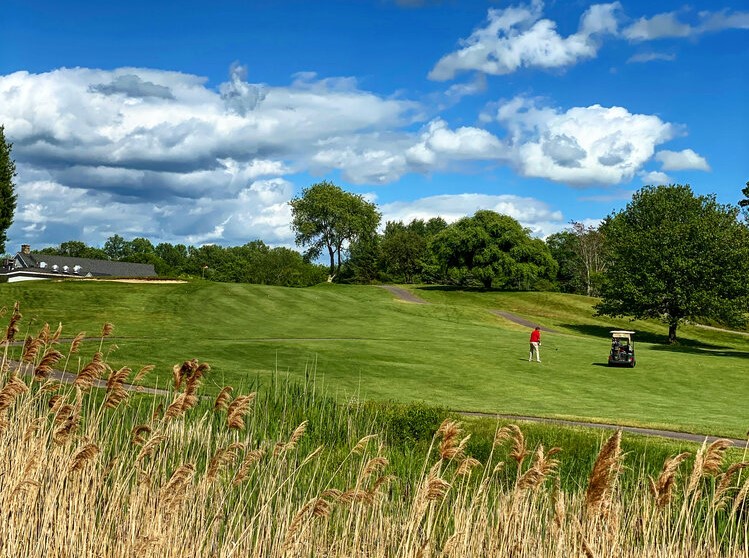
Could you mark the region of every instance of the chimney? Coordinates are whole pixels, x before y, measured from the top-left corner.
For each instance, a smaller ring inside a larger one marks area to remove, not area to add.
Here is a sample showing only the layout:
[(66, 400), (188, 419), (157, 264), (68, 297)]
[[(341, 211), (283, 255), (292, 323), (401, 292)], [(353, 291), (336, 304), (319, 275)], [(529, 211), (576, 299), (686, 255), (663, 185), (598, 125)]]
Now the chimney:
[(21, 247), (21, 253), (24, 254), (30, 254), (30, 250), (31, 246), (28, 244), (22, 244)]

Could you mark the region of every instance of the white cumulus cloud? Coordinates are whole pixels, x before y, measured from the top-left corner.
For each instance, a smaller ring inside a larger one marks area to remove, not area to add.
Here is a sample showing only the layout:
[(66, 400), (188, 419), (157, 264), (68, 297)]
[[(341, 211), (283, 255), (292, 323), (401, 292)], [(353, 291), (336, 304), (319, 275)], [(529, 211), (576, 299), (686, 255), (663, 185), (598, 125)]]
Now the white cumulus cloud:
[(534, 1), (531, 5), (515, 6), (503, 9), (489, 9), (486, 26), (475, 31), (462, 42), (461, 48), (442, 57), (429, 74), (430, 79), (441, 81), (452, 79), (459, 72), (473, 70), (493, 75), (509, 74), (523, 67), (560, 68), (575, 64), (578, 60), (593, 57), (597, 54), (599, 37), (616, 33), (618, 24), (616, 14), (620, 7), (619, 2), (593, 5), (582, 15), (577, 33), (562, 37), (557, 31), (555, 22), (541, 17), (543, 5), (541, 1)]
[(509, 143), (514, 163), (523, 175), (544, 178), (573, 185), (614, 184), (629, 180), (653, 155), (656, 146), (672, 138), (675, 132), (672, 125), (653, 115), (633, 114), (622, 107), (605, 107), (598, 105), (571, 108), (565, 111), (547, 107), (540, 107), (532, 100), (521, 96), (499, 106), (495, 116), (510, 132)]
[[(473, 125), (454, 126), (439, 115), (426, 121), (421, 103), (362, 90), (353, 78), (321, 78), (309, 73), (298, 74), (285, 87), (248, 83), (246, 68), (233, 64), (227, 81), (212, 89), (201, 76), (141, 68), (98, 69), (72, 68), (37, 74), (18, 72), (0, 77), (0, 117), (18, 166), (18, 211), (11, 232), (35, 244), (55, 244), (75, 238), (100, 246), (111, 234), (148, 237), (154, 242), (217, 242), (236, 245), (258, 238), (277, 244), (292, 243), (288, 202), (295, 193), (292, 181), (304, 172), (318, 177), (338, 170), (346, 183), (376, 185), (396, 182), (407, 174), (510, 166), (523, 176), (540, 177), (569, 185), (618, 184), (639, 173), (659, 145), (674, 136), (673, 126), (652, 115), (634, 114), (621, 107), (586, 106), (558, 110), (520, 96), (492, 107)], [(507, 212), (531, 228), (548, 233), (555, 220), (539, 202), (505, 199)], [(579, 27), (586, 32), (607, 27), (607, 7), (590, 8)], [(476, 198), (452, 198), (461, 216), (476, 210)], [(482, 201), (483, 207), (497, 208), (498, 197)], [(525, 17), (519, 7), (501, 17)], [(534, 218), (531, 209), (545, 214)]]
[(709, 171), (710, 167), (705, 158), (699, 155), (691, 149), (686, 149), (677, 152), (666, 150), (659, 151), (654, 158), (662, 164), (662, 169), (667, 171), (680, 170), (698, 170)]
[(15, 226), (40, 243), (57, 243), (70, 238), (84, 238), (96, 244), (115, 232), (159, 239), (185, 239), (242, 243), (258, 237), (286, 242), (291, 237), (286, 206), (294, 191), (286, 177), (318, 165), (324, 173), (339, 166), (327, 155), (334, 146), (359, 145), (369, 160), (351, 166), (351, 173), (366, 181), (380, 176), (380, 182), (396, 179), (405, 169), (381, 135), (411, 124), (420, 105), (411, 101), (385, 98), (360, 89), (350, 78), (319, 79), (313, 74), (299, 74), (290, 85), (274, 87), (246, 82), (247, 69), (234, 64), (227, 82), (212, 90), (200, 76), (142, 68), (121, 68), (110, 71), (86, 68), (65, 68), (38, 74), (21, 72), (0, 76), (0, 116), (18, 164), (19, 204)]
[(673, 183), (673, 180), (666, 173), (658, 171), (651, 171), (647, 172), (643, 171), (638, 175), (641, 177), (643, 184), (654, 185), (667, 185)]

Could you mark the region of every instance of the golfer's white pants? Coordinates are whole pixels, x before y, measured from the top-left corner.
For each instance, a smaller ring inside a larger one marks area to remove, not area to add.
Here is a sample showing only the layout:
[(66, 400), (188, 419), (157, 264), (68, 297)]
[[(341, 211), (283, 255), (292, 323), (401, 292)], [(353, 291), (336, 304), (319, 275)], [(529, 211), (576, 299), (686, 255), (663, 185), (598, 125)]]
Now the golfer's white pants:
[(531, 361), (533, 357), (535, 351), (536, 359), (539, 363), (540, 361), (540, 347), (538, 342), (531, 342), (530, 344), (529, 361)]

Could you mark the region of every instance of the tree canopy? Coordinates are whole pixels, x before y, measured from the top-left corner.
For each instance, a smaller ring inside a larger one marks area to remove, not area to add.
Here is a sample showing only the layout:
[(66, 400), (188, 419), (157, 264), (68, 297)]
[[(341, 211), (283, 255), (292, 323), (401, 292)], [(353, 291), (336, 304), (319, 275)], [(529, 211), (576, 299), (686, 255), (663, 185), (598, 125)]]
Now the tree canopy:
[(559, 232), (549, 235), (545, 241), (549, 249), (552, 256), (558, 264), (558, 270), (556, 278), (557, 285), (561, 292), (569, 293), (582, 294), (586, 291), (580, 271), (582, 266), (576, 247), (578, 240), (577, 236), (568, 228)]
[[(386, 271), (392, 276), (400, 278), (406, 283), (412, 283), (415, 277), (420, 273), (427, 250), (427, 244), (426, 235), (421, 231), (417, 230), (418, 224), (414, 227), (405, 225), (403, 223), (390, 221), (386, 225), (381, 246), (383, 263)], [(423, 226), (423, 221), (419, 223)]]
[(16, 175), (16, 170), (15, 163), (11, 156), (12, 148), (12, 144), (6, 141), (4, 133), (4, 126), (0, 126), (0, 253), (5, 253), (5, 244), (7, 240), (7, 232), (13, 221), (17, 198), (15, 191), (14, 179)]
[(749, 181), (747, 181), (746, 186), (742, 189), (742, 193), (744, 197), (743, 199), (739, 201), (739, 206), (742, 207), (749, 207)]
[(625, 209), (607, 217), (602, 226), (608, 263), (602, 288), (602, 301), (597, 307), (597, 315), (626, 316), (637, 318), (659, 318), (669, 325), (669, 342), (675, 342), (678, 324), (687, 319), (711, 319), (730, 325), (743, 324), (749, 300), (749, 229), (737, 219), (738, 207), (717, 204), (714, 196), (695, 196), (689, 185), (648, 186), (636, 192)]
[(327, 249), (329, 260), (329, 273), (331, 281), (340, 271), (343, 250), (351, 243), (363, 237), (374, 235), (380, 221), (380, 215), (375, 205), (365, 200), (362, 196), (350, 193), (327, 181), (323, 181), (303, 190), (301, 195), (289, 201), (292, 211), (292, 227), (295, 232), (296, 244), (307, 248), (306, 253), (308, 258), (313, 259), (319, 256)]
[(487, 210), (479, 210), (471, 217), (462, 218), (435, 235), (431, 243), (431, 249), (436, 260), (451, 279), (458, 284), (477, 282), (487, 288), (493, 287), (523, 290), (533, 289), (538, 279), (553, 280), (557, 271), (557, 265), (545, 243), (539, 239), (531, 238), (529, 230), (524, 228), (512, 217)]

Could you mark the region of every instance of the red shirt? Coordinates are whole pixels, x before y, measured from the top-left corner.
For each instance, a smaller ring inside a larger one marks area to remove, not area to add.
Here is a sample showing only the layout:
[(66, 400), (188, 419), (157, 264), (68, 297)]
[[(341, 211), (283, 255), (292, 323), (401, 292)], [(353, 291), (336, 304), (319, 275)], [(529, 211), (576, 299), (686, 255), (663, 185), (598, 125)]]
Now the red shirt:
[(530, 342), (532, 343), (536, 342), (540, 342), (540, 330), (536, 329), (534, 329), (531, 334), (530, 338)]

